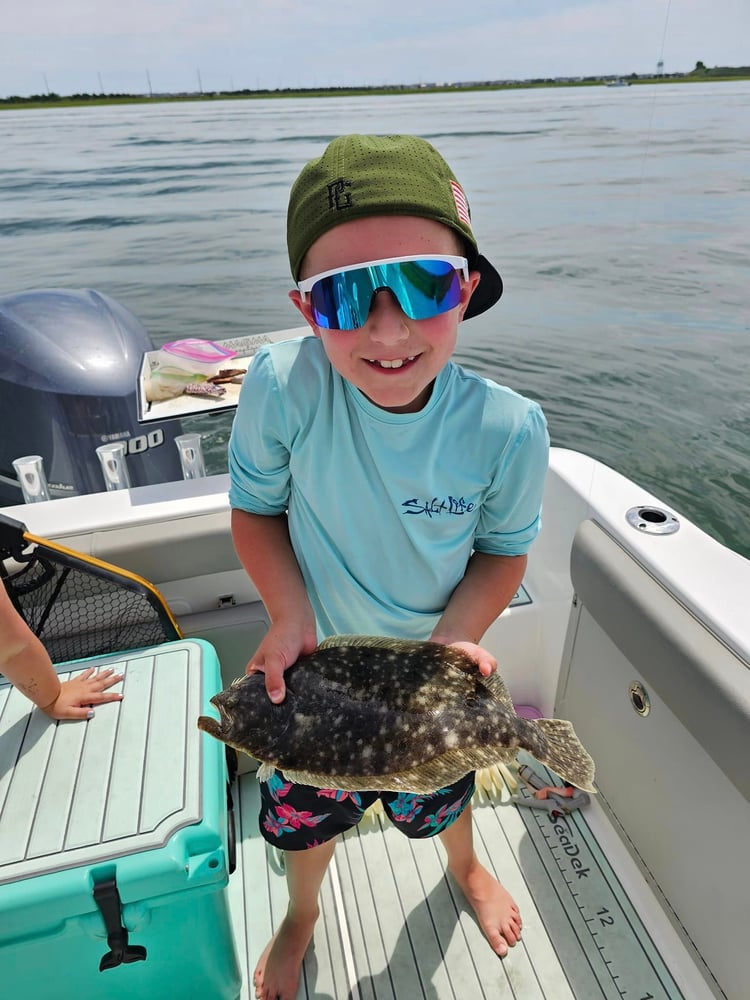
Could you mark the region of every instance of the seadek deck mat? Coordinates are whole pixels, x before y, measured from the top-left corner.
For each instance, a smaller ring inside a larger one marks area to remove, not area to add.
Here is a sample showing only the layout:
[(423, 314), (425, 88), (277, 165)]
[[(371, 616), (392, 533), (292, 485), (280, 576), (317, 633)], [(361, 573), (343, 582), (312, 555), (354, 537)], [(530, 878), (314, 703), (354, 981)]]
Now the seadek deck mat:
[[(559, 947), (560, 958), (577, 996), (626, 997), (638, 1000), (672, 1000), (682, 996), (651, 938), (589, 827), (584, 810), (562, 815), (521, 807), (519, 813), (529, 835), (526, 851), (535, 851), (537, 862), (524, 865), (526, 877), (538, 906), (542, 908), (546, 925)], [(529, 798), (531, 793), (522, 788), (519, 793)], [(536, 771), (546, 772), (536, 763)]]
[[(322, 912), (305, 963), (297, 1000), (499, 1000), (620, 1000), (680, 1000), (681, 994), (587, 824), (584, 811), (555, 819), (549, 813), (492, 801), (474, 809), (475, 844), (481, 860), (501, 880), (518, 902), (524, 921), (523, 939), (502, 962), (490, 950), (460, 890), (445, 872), (444, 853), (436, 840), (411, 842), (383, 818), (343, 836), (321, 891)], [(259, 794), (254, 773), (241, 776), (239, 791), (238, 870), (230, 880), (231, 907), (241, 958), (247, 956), (242, 1000), (254, 997), (251, 978), (258, 956), (283, 917), (286, 906), (286, 883), (275, 852), (258, 834)]]

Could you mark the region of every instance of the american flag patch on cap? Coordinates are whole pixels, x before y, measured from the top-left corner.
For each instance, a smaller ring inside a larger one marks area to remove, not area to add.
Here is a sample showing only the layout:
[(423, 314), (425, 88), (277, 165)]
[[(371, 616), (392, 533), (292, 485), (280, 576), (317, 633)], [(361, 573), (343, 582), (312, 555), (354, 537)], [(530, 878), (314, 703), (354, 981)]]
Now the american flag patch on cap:
[(459, 220), (471, 228), (471, 224), (467, 199), (460, 185), (455, 181), (451, 179), (450, 184), (454, 199)]

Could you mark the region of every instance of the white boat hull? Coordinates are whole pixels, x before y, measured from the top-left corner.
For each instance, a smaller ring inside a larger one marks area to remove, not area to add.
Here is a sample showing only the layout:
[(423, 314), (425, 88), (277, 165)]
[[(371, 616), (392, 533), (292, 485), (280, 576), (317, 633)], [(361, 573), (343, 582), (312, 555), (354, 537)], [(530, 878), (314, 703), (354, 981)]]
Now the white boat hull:
[[(596, 762), (600, 794), (585, 812), (557, 830), (547, 814), (529, 814), (498, 804), (476, 810), (478, 838), (501, 879), (517, 894), (524, 913), (524, 943), (498, 966), (444, 872), (435, 844), (417, 852), (391, 830), (348, 834), (324, 890), (324, 917), (306, 966), (306, 996), (392, 996), (385, 987), (393, 970), (414, 962), (405, 982), (423, 982), (423, 996), (474, 998), (472, 975), (490, 997), (507, 995), (509, 981), (522, 984), (517, 997), (617, 996), (628, 982), (627, 996), (742, 997), (747, 983), (743, 951), (750, 885), (744, 854), (750, 811), (743, 762), (750, 715), (750, 628), (746, 611), (750, 565), (643, 489), (592, 459), (564, 449), (552, 449), (541, 533), (532, 551), (524, 586), (530, 600), (515, 602), (490, 628), (483, 643), (494, 651), (516, 702), (571, 719)], [(235, 555), (230, 536), (226, 475), (5, 509), (34, 532), (149, 578), (168, 600), (185, 635), (207, 638), (218, 649), (225, 683), (240, 674), (268, 625), (264, 609)], [(284, 883), (257, 831), (255, 778), (247, 773), (240, 778), (242, 829), (240, 870), (229, 887), (240, 950), (247, 962), (244, 997), (255, 959), (283, 910)], [(661, 509), (680, 523), (674, 535), (655, 534), (627, 523), (628, 509)], [(597, 880), (578, 874), (573, 855), (583, 845), (597, 861)], [(600, 955), (604, 972), (575, 976), (570, 966)], [(640, 683), (652, 707), (645, 717), (637, 713), (630, 691)], [(634, 979), (636, 967), (650, 969), (654, 979)]]

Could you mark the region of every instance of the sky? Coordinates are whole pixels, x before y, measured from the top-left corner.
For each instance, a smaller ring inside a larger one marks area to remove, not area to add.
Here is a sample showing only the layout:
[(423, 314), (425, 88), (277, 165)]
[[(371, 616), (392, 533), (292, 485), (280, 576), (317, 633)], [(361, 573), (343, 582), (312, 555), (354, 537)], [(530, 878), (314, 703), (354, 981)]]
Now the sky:
[(211, 0), (0, 0), (0, 97), (46, 93), (136, 93), (434, 83), (656, 72), (660, 58), (666, 72), (688, 72), (700, 60), (707, 66), (750, 64), (750, 0), (473, 0), (472, 4), (451, 0)]

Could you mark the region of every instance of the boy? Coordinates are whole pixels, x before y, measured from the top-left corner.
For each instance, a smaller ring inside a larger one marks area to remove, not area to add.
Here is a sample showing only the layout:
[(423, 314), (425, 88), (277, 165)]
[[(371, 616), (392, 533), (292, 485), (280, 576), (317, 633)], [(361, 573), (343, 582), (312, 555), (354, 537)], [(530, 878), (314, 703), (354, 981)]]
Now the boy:
[[(478, 645), (484, 632), (515, 594), (526, 567), (526, 553), (537, 532), (548, 453), (547, 427), (539, 406), (452, 363), (459, 322), (491, 307), (503, 293), (500, 275), (478, 251), (465, 195), (447, 164), (430, 144), (413, 136), (349, 136), (339, 137), (303, 169), (290, 194), (287, 237), (291, 269), (297, 287), (289, 296), (315, 335), (263, 348), (254, 360), (243, 387), (229, 447), (233, 538), (238, 554), (266, 605), (272, 626), (246, 669), (264, 672), (267, 693), (275, 703), (284, 699), (283, 671), (329, 634), (363, 633), (431, 640), (466, 648), (486, 676), (496, 668), (495, 659)], [(355, 824), (377, 793), (341, 794), (288, 784), (279, 774), (262, 788), (261, 831), (268, 841), (286, 850), (289, 911), (254, 971), (256, 997), (294, 1000), (303, 959), (318, 915), (318, 892), (339, 833)], [(480, 864), (473, 850), (470, 803), (474, 775), (430, 796), (381, 795), (387, 814), (410, 837), (440, 833), (449, 869), (466, 895), (493, 950), (501, 956), (520, 939), (521, 917), (509, 893)], [(443, 822), (429, 823), (443, 805)], [(291, 813), (300, 822), (283, 823)]]

